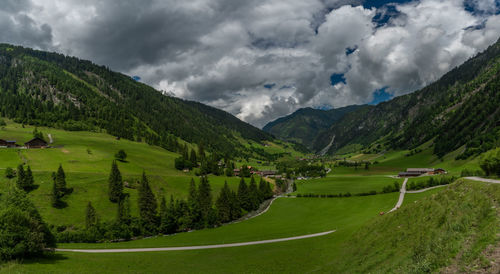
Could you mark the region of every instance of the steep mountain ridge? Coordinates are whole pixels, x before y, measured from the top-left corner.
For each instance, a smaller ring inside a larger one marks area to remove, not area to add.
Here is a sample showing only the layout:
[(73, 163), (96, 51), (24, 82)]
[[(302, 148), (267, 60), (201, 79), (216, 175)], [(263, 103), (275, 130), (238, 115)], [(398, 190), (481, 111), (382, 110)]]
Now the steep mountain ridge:
[(287, 116), (279, 118), (267, 124), (263, 129), (265, 131), (272, 134), (278, 138), (285, 140), (298, 142), (311, 149), (315, 139), (321, 131), (328, 129), (335, 122), (339, 120), (348, 113), (355, 111), (364, 106), (349, 106), (341, 108), (328, 110), (324, 110), (309, 108), (302, 108)]
[(459, 148), (464, 147), (457, 158), (464, 158), (481, 153), (499, 145), (500, 133), (500, 40), (485, 51), (470, 59), (460, 66), (452, 70), (435, 82), (420, 90), (410, 94), (400, 96), (371, 108), (363, 108), (347, 114), (341, 119), (332, 125), (330, 129), (319, 134), (316, 139), (313, 146), (314, 150), (319, 151), (326, 147), (334, 135), (335, 140), (328, 153), (333, 153), (346, 146), (356, 144), (370, 149), (375, 142), (383, 148), (404, 149), (410, 149), (418, 146), (428, 141), (433, 140), (435, 154), (442, 156)]
[(72, 130), (106, 131), (114, 136), (135, 140), (145, 140), (151, 144), (160, 145), (171, 150), (177, 136), (191, 143), (203, 144), (208, 148), (230, 155), (247, 150), (238, 140), (239, 137), (258, 142), (274, 139), (271, 135), (262, 131), (224, 111), (199, 103), (166, 96), (149, 86), (138, 82), (123, 74), (114, 72), (103, 66), (96, 65), (91, 62), (72, 57), (0, 43), (0, 116), (11, 118), (20, 123), (49, 126)]

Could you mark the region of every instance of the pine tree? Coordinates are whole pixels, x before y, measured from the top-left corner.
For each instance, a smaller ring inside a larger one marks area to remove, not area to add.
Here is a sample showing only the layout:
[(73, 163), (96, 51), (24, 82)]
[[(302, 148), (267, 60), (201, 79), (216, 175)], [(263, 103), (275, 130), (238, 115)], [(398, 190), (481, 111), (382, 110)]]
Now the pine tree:
[(91, 202), (88, 202), (86, 209), (86, 216), (85, 220), (86, 228), (89, 229), (97, 225), (98, 221), (98, 219), (97, 214), (95, 209), (92, 205)]
[(123, 197), (119, 200), (118, 204), (118, 208), (117, 219), (119, 223), (125, 224), (129, 224), (131, 220), (130, 201), (129, 196), (127, 195), (123, 195)]
[(238, 188), (238, 192), (237, 194), (239, 203), (243, 209), (247, 210), (247, 211), (251, 210), (251, 206), (249, 200), (249, 194), (247, 185), (245, 182), (243, 177), (242, 177)]
[(67, 190), (66, 185), (65, 174), (61, 164), (55, 176), (56, 189), (59, 194), (60, 197), (63, 197), (65, 194)]
[(198, 202), (200, 207), (201, 215), (204, 226), (205, 226), (210, 223), (209, 217), (211, 213), (212, 215), (213, 213), (213, 205), (212, 198), (211, 187), (206, 176), (203, 176), (200, 181), (200, 183), (198, 189)]
[(147, 177), (144, 171), (142, 177), (138, 190), (138, 204), (140, 216), (144, 229), (148, 232), (154, 232), (155, 230), (157, 211), (157, 202), (155, 197), (151, 189)]
[(177, 232), (178, 228), (178, 219), (176, 215), (176, 205), (174, 201), (173, 195), (171, 195), (170, 200), (170, 202), (167, 208), (167, 225), (166, 229), (168, 234), (171, 234)]
[(273, 188), (269, 182), (267, 182), (266, 187), (266, 194), (267, 192), (266, 197), (267, 199), (271, 198), (275, 195), (274, 194)]
[(60, 193), (57, 188), (57, 186), (55, 178), (55, 173), (53, 173), (53, 185), (51, 195), (51, 203), (53, 207), (59, 207), (60, 203), (61, 203), (60, 198), (61, 198)]
[(192, 163), (194, 167), (198, 166), (197, 162), (198, 162), (196, 154), (196, 152), (193, 148), (191, 151), (190, 158), (191, 159), (189, 159), (191, 163)]
[(257, 187), (257, 185), (253, 176), (252, 175), (251, 180), (248, 189), (249, 194), (250, 206), (251, 210), (255, 210), (258, 209), (260, 204), (259, 191)]
[(201, 210), (199, 202), (199, 197), (198, 192), (194, 179), (191, 179), (188, 195), (187, 203), (189, 211), (189, 215), (187, 216), (188, 220), (189, 221), (185, 223), (188, 225), (188, 228), (198, 228), (202, 226), (201, 221)]
[(231, 190), (229, 198), (230, 198), (231, 217), (232, 220), (236, 220), (236, 219), (240, 218), (242, 213), (240, 204), (239, 202), (237, 193)]
[(160, 219), (160, 223), (159, 232), (163, 234), (167, 234), (168, 232), (168, 209), (165, 198), (163, 195), (160, 202), (159, 215)]
[(118, 203), (120, 199), (123, 194), (123, 186), (122, 177), (117, 165), (116, 161), (113, 161), (110, 174), (108, 181), (108, 192), (109, 200), (114, 203)]
[(23, 165), (18, 165), (17, 170), (17, 187), (20, 189), (25, 189), (25, 185), (26, 179), (25, 171), (23, 167)]
[(221, 223), (225, 223), (231, 221), (232, 219), (231, 196), (231, 192), (226, 181), (223, 187), (220, 192), (218, 197), (216, 201), (217, 214), (218, 220)]
[(32, 189), (33, 189), (34, 185), (34, 178), (32, 172), (32, 171), (29, 165), (28, 165), (25, 176), (25, 181), (24, 188), (27, 192), (28, 191)]
[(267, 182), (263, 180), (263, 179), (261, 176), (259, 183), (259, 197), (260, 203), (267, 199)]

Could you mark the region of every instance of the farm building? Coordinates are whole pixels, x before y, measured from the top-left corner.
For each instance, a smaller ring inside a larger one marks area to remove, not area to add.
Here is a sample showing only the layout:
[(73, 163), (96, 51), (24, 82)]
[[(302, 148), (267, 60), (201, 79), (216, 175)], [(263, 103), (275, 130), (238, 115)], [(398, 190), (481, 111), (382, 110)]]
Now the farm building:
[(48, 143), (42, 139), (37, 137), (25, 143), (26, 148), (46, 148), (48, 145)]
[(16, 147), (19, 145), (17, 145), (15, 140), (4, 140), (0, 139), (0, 147), (5, 147), (9, 148)]
[(425, 174), (430, 175), (441, 174), (445, 174), (446, 172), (445, 170), (440, 168), (436, 169), (430, 168), (407, 168), (406, 172), (402, 172), (397, 176), (402, 177), (417, 177)]

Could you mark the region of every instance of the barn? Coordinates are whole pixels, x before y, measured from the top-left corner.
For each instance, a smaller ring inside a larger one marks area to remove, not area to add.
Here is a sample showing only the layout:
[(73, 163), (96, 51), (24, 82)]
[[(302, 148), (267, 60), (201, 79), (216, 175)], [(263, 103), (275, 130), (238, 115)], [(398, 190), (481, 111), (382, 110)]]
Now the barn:
[(0, 147), (7, 147), (7, 141), (6, 141), (2, 139), (0, 139)]
[(36, 137), (25, 143), (26, 148), (46, 148), (48, 145), (48, 143), (44, 140), (40, 138)]

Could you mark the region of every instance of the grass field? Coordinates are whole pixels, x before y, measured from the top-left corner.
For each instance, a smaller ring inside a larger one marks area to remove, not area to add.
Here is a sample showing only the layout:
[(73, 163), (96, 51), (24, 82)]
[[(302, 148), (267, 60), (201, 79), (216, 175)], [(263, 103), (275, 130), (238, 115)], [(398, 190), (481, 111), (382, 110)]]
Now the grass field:
[(381, 192), (382, 188), (388, 185), (393, 185), (395, 181), (401, 184), (403, 180), (378, 175), (368, 176), (346, 176), (330, 176), (318, 179), (302, 180), (296, 181), (297, 186), (297, 190), (295, 194), (333, 194), (346, 193), (348, 192), (352, 194), (374, 191)]
[[(336, 229), (334, 233), (322, 237), (279, 243), (242, 247), (180, 252), (163, 252), (120, 254), (82, 254), (58, 253), (53, 257), (43, 260), (30, 261), (20, 264), (3, 266), (4, 272), (49, 272), (57, 270), (69, 269), (73, 272), (133, 272), (140, 268), (142, 272), (270, 272), (282, 271), (289, 272), (310, 270), (326, 263), (340, 252), (338, 245), (371, 218), (379, 218), (378, 211), (391, 209), (397, 199), (397, 193), (364, 197), (355, 197), (334, 199), (306, 198), (281, 198), (276, 201), (268, 212), (251, 220), (218, 228), (179, 234), (172, 236), (153, 238), (129, 242), (110, 244), (65, 244), (60, 247), (97, 248), (148, 247), (193, 245), (238, 242), (294, 236)], [(231, 264), (223, 263), (231, 260)]]

